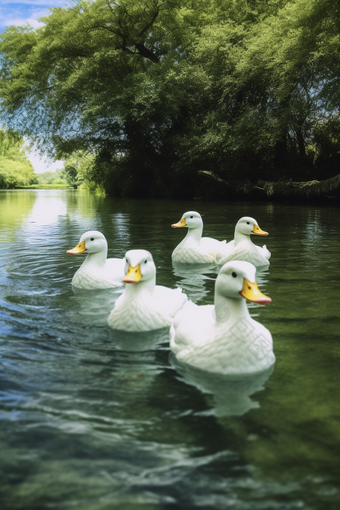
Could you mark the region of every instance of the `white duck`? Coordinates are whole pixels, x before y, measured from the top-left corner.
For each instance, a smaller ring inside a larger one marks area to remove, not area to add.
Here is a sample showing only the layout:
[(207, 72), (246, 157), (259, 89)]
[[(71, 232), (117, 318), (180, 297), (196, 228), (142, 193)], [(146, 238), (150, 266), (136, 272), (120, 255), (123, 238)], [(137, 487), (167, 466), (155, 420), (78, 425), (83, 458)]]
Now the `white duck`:
[(218, 250), (222, 250), (223, 246), (225, 246), (226, 241), (219, 241), (215, 239), (206, 237), (202, 237), (203, 227), (203, 221), (201, 216), (198, 212), (192, 211), (187, 211), (179, 222), (171, 225), (174, 228), (187, 227), (188, 231), (186, 236), (182, 241), (175, 249), (172, 254), (172, 261), (176, 263), (215, 263), (215, 255)]
[(65, 252), (70, 255), (75, 255), (85, 253), (87, 256), (82, 265), (77, 271), (73, 277), (72, 282), (73, 286), (80, 289), (100, 289), (116, 287), (123, 285), (122, 280), (124, 276), (125, 263), (125, 259), (112, 258), (107, 259), (108, 244), (105, 237), (100, 231), (88, 231), (81, 236), (79, 243), (76, 247)]
[(265, 245), (262, 247), (257, 246), (251, 241), (250, 236), (252, 234), (264, 236), (268, 236), (269, 234), (261, 229), (255, 219), (250, 217), (243, 217), (236, 223), (235, 230), (234, 239), (220, 248), (216, 253), (215, 261), (218, 265), (222, 265), (231, 260), (237, 260), (250, 262), (257, 267), (262, 266), (268, 266), (271, 254)]
[(246, 299), (261, 304), (269, 304), (272, 300), (261, 293), (258, 288), (255, 279), (256, 268), (251, 263), (240, 261), (232, 261), (225, 264), (221, 269), (216, 280), (214, 305), (198, 306), (189, 301), (176, 316), (170, 330), (170, 348), (179, 361), (213, 373), (233, 375), (253, 374), (265, 370), (275, 362), (272, 337), (269, 331), (262, 325), (250, 317), (246, 304)]
[(184, 304), (187, 300), (187, 296), (183, 294), (181, 288), (173, 289), (156, 285), (156, 268), (151, 253), (145, 250), (129, 250), (125, 256), (126, 263), (125, 268), (126, 275), (123, 281), (127, 284), (124, 292), (117, 300), (113, 309), (108, 319), (109, 326), (114, 329), (128, 331), (147, 331), (154, 330), (170, 326), (177, 311), (181, 309)]

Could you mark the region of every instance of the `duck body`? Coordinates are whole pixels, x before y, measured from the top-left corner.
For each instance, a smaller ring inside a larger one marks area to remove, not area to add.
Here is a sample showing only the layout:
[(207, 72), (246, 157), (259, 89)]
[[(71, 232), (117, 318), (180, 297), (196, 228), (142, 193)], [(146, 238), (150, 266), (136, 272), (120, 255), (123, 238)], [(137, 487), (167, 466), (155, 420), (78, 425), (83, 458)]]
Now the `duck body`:
[(242, 217), (237, 223), (235, 229), (234, 239), (220, 248), (216, 253), (215, 262), (219, 265), (223, 265), (227, 262), (233, 260), (237, 260), (249, 262), (256, 267), (267, 266), (270, 264), (269, 259), (272, 255), (265, 245), (263, 247), (257, 246), (251, 241), (250, 236), (252, 234), (266, 236), (269, 234), (260, 229), (256, 220), (250, 217)]
[(187, 296), (183, 294), (181, 289), (172, 289), (162, 286), (156, 285), (156, 268), (151, 253), (145, 250), (130, 250), (125, 257), (126, 262), (125, 269), (126, 276), (122, 280), (127, 284), (124, 293), (118, 298), (112, 311), (108, 319), (109, 326), (114, 329), (126, 331), (149, 331), (169, 327), (171, 324), (175, 315), (182, 307), (187, 300)]
[(123, 285), (122, 280), (124, 276), (125, 263), (125, 259), (111, 258), (107, 260), (107, 253), (108, 249), (107, 242), (103, 234), (97, 231), (88, 231), (81, 236), (79, 243), (75, 248), (66, 252), (70, 255), (75, 255), (83, 253), (88, 254), (80, 268), (75, 273), (72, 280), (72, 286), (81, 289), (102, 289), (118, 287)]
[(250, 317), (244, 297), (261, 304), (268, 304), (271, 300), (258, 290), (255, 280), (256, 268), (248, 262), (232, 261), (223, 266), (216, 280), (214, 305), (198, 306), (189, 301), (176, 316), (170, 331), (170, 348), (179, 361), (209, 372), (232, 375), (254, 374), (265, 370), (275, 362), (272, 337), (269, 331), (262, 325)]
[(204, 264), (208, 264), (215, 263), (215, 258), (216, 252), (220, 250), (225, 245), (226, 241), (219, 241), (215, 239), (207, 237), (202, 237), (203, 229), (203, 222), (200, 214), (195, 211), (187, 211), (183, 216), (181, 220), (177, 223), (171, 226), (174, 228), (188, 227), (188, 231), (185, 237), (181, 242), (174, 250), (172, 254), (172, 261), (176, 263), (187, 264), (185, 263)]

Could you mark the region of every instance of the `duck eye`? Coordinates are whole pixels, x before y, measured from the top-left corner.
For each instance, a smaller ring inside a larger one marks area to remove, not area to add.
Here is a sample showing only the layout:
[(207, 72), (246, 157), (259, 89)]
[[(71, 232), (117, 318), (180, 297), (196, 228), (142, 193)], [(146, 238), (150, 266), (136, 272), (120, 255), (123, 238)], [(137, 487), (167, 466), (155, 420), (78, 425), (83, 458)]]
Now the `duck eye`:
[(251, 222), (247, 222), (248, 226), (250, 223)]
[(193, 219), (193, 216), (190, 216), (191, 219)]
[(94, 241), (94, 238), (93, 237), (89, 240)]
[(232, 277), (235, 278), (237, 277), (237, 274), (234, 272), (232, 272)]
[(147, 261), (147, 260), (145, 260), (144, 262), (146, 265)]

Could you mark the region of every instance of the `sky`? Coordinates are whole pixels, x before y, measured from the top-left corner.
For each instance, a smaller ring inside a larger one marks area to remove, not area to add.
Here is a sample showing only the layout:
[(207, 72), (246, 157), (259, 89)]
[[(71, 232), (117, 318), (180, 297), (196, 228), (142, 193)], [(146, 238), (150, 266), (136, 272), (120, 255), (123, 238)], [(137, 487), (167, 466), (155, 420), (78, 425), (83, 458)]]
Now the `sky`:
[(48, 171), (56, 172), (56, 170), (62, 169), (64, 165), (64, 161), (60, 160), (56, 161), (55, 162), (47, 159), (43, 156), (36, 152), (26, 150), (26, 154), (32, 165), (35, 173), (42, 173)]
[[(27, 23), (36, 28), (40, 25), (38, 19), (49, 14), (48, 8), (55, 7), (63, 7), (71, 3), (70, 1), (64, 0), (0, 0), (0, 34), (8, 27), (12, 25), (16, 26), (20, 25), (24, 25)], [(47, 171), (55, 171), (63, 167), (63, 161), (52, 162), (45, 159), (33, 152), (27, 152), (27, 155), (31, 162), (36, 173), (41, 173)]]
[(55, 7), (63, 7), (71, 2), (64, 0), (1, 0), (0, 13), (0, 33), (2, 33), (5, 28), (12, 25), (23, 25), (28, 23), (34, 27), (38, 27), (39, 25), (38, 19), (49, 14), (48, 8)]

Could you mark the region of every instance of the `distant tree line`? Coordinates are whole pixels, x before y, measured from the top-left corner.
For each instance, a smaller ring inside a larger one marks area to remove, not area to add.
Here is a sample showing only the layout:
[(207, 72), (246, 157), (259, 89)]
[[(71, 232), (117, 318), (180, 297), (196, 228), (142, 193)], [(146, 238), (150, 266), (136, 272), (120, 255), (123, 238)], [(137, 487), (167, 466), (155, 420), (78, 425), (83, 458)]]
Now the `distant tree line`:
[(60, 169), (55, 171), (47, 171), (39, 173), (35, 173), (33, 178), (30, 183), (30, 187), (37, 187), (46, 188), (50, 187), (54, 188), (63, 187), (67, 187), (70, 185), (67, 181), (65, 177), (64, 169)]
[(24, 141), (17, 132), (0, 128), (0, 189), (9, 189), (27, 187), (71, 187), (77, 189), (80, 185), (82, 188), (95, 189), (97, 185), (85, 179), (85, 174), (93, 158), (79, 153), (76, 157), (70, 157), (60, 169), (55, 171), (47, 171), (40, 173), (35, 173), (33, 167), (26, 154), (27, 147)]
[(47, 186), (67, 186), (76, 189), (83, 183), (82, 179), (80, 174), (78, 174), (77, 169), (66, 164), (63, 167), (55, 171), (47, 171), (40, 173), (35, 173), (34, 177), (30, 183), (32, 186), (37, 185), (42, 187)]
[(81, 0), (67, 8), (54, 8), (41, 28), (9, 27), (0, 37), (1, 70), (0, 75), (1, 119), (6, 126), (33, 140), (41, 150), (56, 158), (77, 161), (68, 165), (75, 170), (74, 179), (101, 186), (110, 194), (145, 196), (159, 195), (180, 197), (206, 193), (206, 175), (217, 175), (217, 180), (255, 185), (262, 182), (324, 180), (340, 174), (340, 3), (333, 0), (155, 0)]

